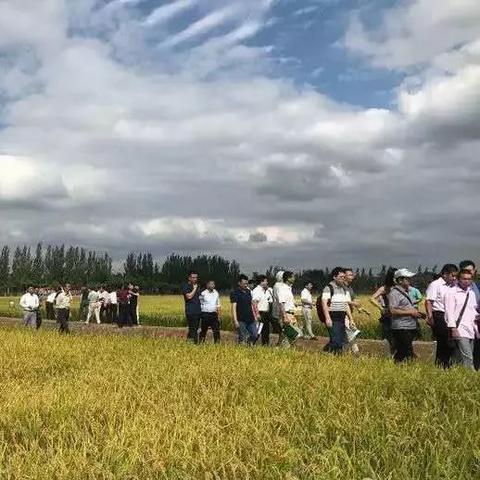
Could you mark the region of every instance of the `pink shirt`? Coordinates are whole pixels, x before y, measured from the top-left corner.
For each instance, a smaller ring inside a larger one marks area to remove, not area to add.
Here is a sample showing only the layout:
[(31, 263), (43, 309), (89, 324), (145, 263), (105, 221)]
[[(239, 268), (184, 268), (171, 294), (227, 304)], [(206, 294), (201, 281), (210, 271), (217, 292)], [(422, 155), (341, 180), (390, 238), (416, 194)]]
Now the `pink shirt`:
[(469, 299), (460, 323), (458, 330), (460, 337), (474, 339), (478, 334), (478, 328), (476, 322), (476, 318), (478, 314), (477, 309), (480, 300), (478, 290), (470, 287), (466, 290), (461, 289), (459, 286), (455, 286), (446, 293), (445, 300), (445, 317), (448, 328), (456, 328), (456, 324), (459, 317), (468, 293), (469, 295)]

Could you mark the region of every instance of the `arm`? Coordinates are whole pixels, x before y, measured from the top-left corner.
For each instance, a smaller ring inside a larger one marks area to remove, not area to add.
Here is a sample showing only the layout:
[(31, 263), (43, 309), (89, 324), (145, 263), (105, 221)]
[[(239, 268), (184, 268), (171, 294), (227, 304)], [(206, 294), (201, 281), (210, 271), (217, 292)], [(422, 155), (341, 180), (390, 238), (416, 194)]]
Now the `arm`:
[(285, 304), (286, 303), (282, 302), (279, 304), (280, 312), (280, 317), (282, 321), (284, 324), (288, 324), (289, 322), (289, 321), (287, 317), (285, 306)]
[(327, 327), (331, 328), (333, 324), (331, 319), (330, 314), (328, 303), (329, 298), (324, 298), (322, 295), (322, 301), (321, 299), (322, 304), (322, 308), (324, 315)]
[(231, 305), (231, 309), (233, 324), (236, 329), (240, 328), (239, 327), (239, 323), (238, 323), (236, 307), (237, 305), (236, 303), (232, 303)]
[(385, 289), (382, 285), (369, 299), (370, 303), (376, 307), (381, 311), (379, 312), (383, 312), (384, 308), (378, 301), (378, 297), (379, 299), (385, 293)]
[(220, 319), (221, 313), (221, 306), (220, 297), (218, 294), (217, 301), (217, 314), (219, 319)]
[(420, 318), (421, 317), (421, 313), (417, 310), (413, 308), (411, 309), (404, 309), (400, 308), (390, 307), (390, 314), (393, 316), (398, 316), (402, 317), (403, 316), (411, 316), (416, 318)]
[(258, 305), (259, 301), (257, 300), (253, 300), (252, 303), (252, 307), (255, 319), (259, 319), (260, 315), (259, 308), (258, 310)]
[(452, 335), (454, 338), (458, 337), (458, 331), (456, 325), (455, 311), (456, 303), (454, 295), (447, 294), (445, 297), (445, 319), (447, 326), (451, 331)]
[(184, 292), (184, 296), (187, 300), (191, 300), (195, 295), (198, 288), (198, 284), (195, 284), (192, 291), (187, 293), (188, 292)]
[(434, 324), (433, 315), (433, 301), (427, 298), (424, 303), (427, 315), (427, 324), (431, 326), (435, 325)]
[(348, 305), (347, 303), (346, 320), (346, 328), (354, 327), (355, 326), (353, 318), (352, 310), (349, 303)]

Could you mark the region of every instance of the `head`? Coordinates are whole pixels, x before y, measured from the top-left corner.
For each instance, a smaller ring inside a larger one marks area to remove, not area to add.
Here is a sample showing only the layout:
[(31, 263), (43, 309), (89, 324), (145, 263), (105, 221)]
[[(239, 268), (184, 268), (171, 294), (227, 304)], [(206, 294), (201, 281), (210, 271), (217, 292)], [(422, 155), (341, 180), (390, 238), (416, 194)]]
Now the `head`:
[(476, 266), (474, 262), (470, 260), (464, 260), (459, 263), (459, 269), (460, 271), (464, 270), (468, 270), (471, 272), (472, 276), (472, 278), (474, 278), (476, 274)]
[(396, 271), (394, 275), (394, 280), (396, 284), (406, 290), (410, 288), (411, 284), (411, 280), (415, 275), (415, 274), (407, 269), (403, 268)]
[(472, 284), (473, 280), (473, 276), (470, 270), (468, 269), (464, 269), (459, 272), (458, 277), (458, 284), (462, 289), (466, 289)]
[(66, 292), (70, 292), (71, 288), (71, 286), (68, 282), (66, 285), (65, 283), (64, 291)]
[(458, 275), (458, 268), (456, 265), (452, 264), (447, 264), (442, 267), (442, 269), (440, 273), (441, 276), (447, 284), (448, 285), (453, 285), (455, 282)]
[(211, 280), (207, 282), (206, 286), (207, 290), (211, 291), (211, 293), (214, 289), (215, 291), (215, 282), (212, 280)]
[(29, 285), (31, 286), (28, 286), (27, 291), (28, 293), (33, 294), (34, 294), (35, 290), (34, 286), (33, 285)]
[(294, 281), (295, 281), (295, 277), (294, 273), (290, 271), (286, 271), (283, 275), (283, 282), (289, 285), (293, 285)]
[(242, 274), (242, 275), (239, 276), (238, 281), (238, 285), (240, 289), (244, 290), (248, 289), (249, 280), (247, 276)]
[(346, 273), (344, 268), (340, 267), (335, 267), (332, 271), (330, 276), (331, 280), (335, 281), (338, 285), (342, 285), (342, 286), (346, 285), (345, 278)]
[(198, 273), (195, 271), (190, 271), (188, 275), (188, 281), (190, 284), (195, 285), (198, 283), (199, 277)]
[(283, 279), (284, 271), (280, 270), (282, 271), (278, 271), (275, 278), (276, 278), (276, 282), (282, 283), (283, 281)]
[(258, 286), (259, 284), (262, 288), (267, 289), (268, 287), (268, 279), (266, 275), (261, 275), (257, 278)]
[(345, 281), (347, 285), (351, 285), (355, 279), (356, 276), (354, 271), (350, 268), (345, 268)]
[(311, 281), (307, 281), (304, 285), (304, 288), (308, 290), (308, 291), (312, 291), (313, 287), (313, 283)]
[(104, 286), (100, 286), (99, 291), (103, 293), (105, 290)]
[(129, 283), (128, 285), (128, 289), (131, 290), (133, 290), (134, 287), (132, 283)]

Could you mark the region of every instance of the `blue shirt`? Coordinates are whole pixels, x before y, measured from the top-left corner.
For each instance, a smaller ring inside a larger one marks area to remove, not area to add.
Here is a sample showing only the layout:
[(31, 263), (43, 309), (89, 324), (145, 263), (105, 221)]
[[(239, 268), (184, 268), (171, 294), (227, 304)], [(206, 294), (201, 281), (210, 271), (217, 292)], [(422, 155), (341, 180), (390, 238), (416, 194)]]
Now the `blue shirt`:
[(186, 294), (193, 292), (193, 286), (189, 283), (187, 283), (182, 286), (182, 292), (184, 297), (185, 303), (185, 315), (201, 315), (200, 288), (198, 285), (194, 296), (190, 300), (186, 298)]
[(415, 305), (417, 305), (422, 298), (423, 298), (421, 292), (416, 288), (411, 286), (409, 289), (409, 296), (414, 304)]
[(236, 304), (237, 322), (253, 323), (255, 320), (252, 308), (252, 295), (249, 289), (242, 290), (244, 289), (237, 288), (231, 293), (230, 298), (231, 303)]

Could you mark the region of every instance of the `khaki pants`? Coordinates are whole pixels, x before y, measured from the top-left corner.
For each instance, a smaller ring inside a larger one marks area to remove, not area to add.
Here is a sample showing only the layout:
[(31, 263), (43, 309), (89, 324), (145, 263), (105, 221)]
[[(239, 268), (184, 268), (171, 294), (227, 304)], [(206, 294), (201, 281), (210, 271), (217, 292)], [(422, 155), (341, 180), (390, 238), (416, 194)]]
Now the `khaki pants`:
[(101, 304), (98, 302), (94, 303), (89, 304), (88, 314), (87, 317), (86, 321), (87, 325), (89, 323), (92, 316), (94, 315), (96, 320), (97, 325), (98, 324), (102, 323), (100, 321), (100, 316)]
[(304, 307), (303, 308), (304, 325), (303, 327), (304, 337), (308, 339), (309, 338), (313, 338), (314, 336), (312, 329), (312, 308)]

